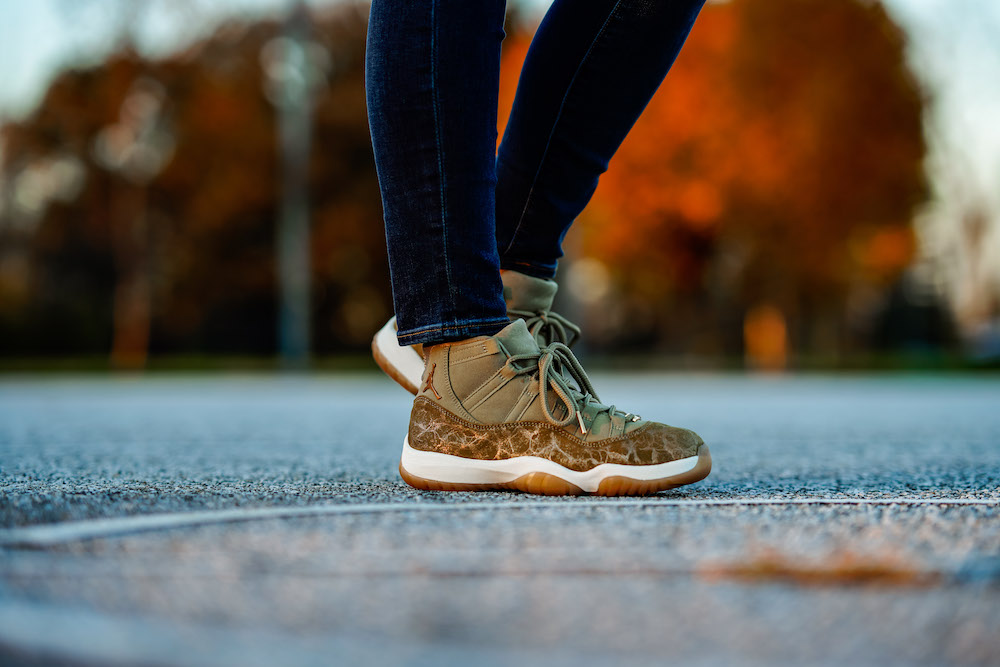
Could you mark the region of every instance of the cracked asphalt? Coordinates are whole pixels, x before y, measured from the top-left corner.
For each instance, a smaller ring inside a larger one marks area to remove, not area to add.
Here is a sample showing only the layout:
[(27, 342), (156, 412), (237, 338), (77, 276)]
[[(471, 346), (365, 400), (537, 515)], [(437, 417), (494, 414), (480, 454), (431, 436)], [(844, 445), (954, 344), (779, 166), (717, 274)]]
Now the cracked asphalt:
[(567, 498), (537, 507), (515, 493), (451, 494), (414, 491), (395, 474), (410, 404), (407, 395), (379, 375), (346, 376), (198, 376), (0, 378), (0, 518), (4, 532), (32, 526), (200, 510), (347, 505), (394, 505), (392, 512), (361, 511), (217, 523), (62, 541), (46, 547), (0, 546), (0, 662), (14, 664), (131, 664), (200, 665), (373, 663), (378, 664), (663, 664), (1000, 664), (1000, 380), (993, 376), (929, 375), (818, 376), (606, 375), (594, 378), (603, 399), (635, 413), (697, 430), (712, 447), (715, 470), (703, 483), (660, 494), (649, 503)]

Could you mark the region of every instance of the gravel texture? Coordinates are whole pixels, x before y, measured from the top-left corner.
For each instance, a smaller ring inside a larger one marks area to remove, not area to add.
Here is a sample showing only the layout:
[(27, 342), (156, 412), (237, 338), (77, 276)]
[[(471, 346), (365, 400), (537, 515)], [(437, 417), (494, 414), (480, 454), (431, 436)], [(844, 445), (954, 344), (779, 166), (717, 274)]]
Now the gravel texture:
[[(0, 384), (0, 521), (8, 528), (87, 519), (235, 507), (376, 503), (397, 504), (399, 511), (325, 515), (200, 526), (62, 543), (42, 549), (0, 548), (0, 661), (36, 664), (68, 659), (85, 664), (329, 664), (336, 661), (394, 664), (663, 664), (991, 664), (1000, 662), (1000, 384), (990, 377), (933, 376), (779, 377), (642, 375), (595, 378), (603, 398), (633, 412), (697, 430), (711, 446), (716, 470), (702, 483), (659, 495), (657, 505), (567, 498), (545, 507), (524, 506), (529, 497), (513, 493), (449, 494), (413, 491), (395, 473), (409, 409), (407, 395), (379, 376), (269, 377), (3, 380)], [(668, 505), (660, 500), (816, 500), (857, 499), (858, 505)], [(493, 502), (429, 513), (421, 506)], [(929, 500), (932, 504), (869, 504), (899, 498)], [(976, 499), (977, 505), (947, 504), (954, 499)]]

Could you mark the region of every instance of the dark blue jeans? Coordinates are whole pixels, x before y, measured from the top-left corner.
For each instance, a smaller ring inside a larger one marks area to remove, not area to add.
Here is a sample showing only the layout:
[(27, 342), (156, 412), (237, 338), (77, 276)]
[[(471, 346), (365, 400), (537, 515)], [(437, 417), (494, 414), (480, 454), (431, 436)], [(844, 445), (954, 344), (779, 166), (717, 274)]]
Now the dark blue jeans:
[(505, 9), (505, 0), (373, 0), (370, 17), (366, 69), (368, 113), (382, 198), (395, 310), (401, 343), (435, 343), (495, 333), (508, 323), (499, 272), (502, 267), (542, 278), (554, 276), (564, 234), (592, 196), (601, 173), (662, 81), (686, 39), (704, 0), (555, 0), (534, 37), (520, 78), (512, 113), (497, 153), (496, 134), (500, 55)]

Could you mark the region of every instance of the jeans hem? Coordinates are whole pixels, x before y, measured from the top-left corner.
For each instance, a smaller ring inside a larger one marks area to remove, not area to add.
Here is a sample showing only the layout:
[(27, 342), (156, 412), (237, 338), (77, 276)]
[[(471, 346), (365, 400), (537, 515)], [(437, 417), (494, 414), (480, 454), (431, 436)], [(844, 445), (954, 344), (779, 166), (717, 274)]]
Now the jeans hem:
[(556, 276), (557, 263), (545, 264), (506, 259), (501, 259), (500, 266), (502, 270), (512, 270), (527, 275), (538, 278), (547, 279), (551, 279)]
[(510, 324), (510, 318), (492, 318), (484, 320), (469, 320), (447, 323), (436, 323), (415, 329), (397, 331), (397, 340), (402, 345), (422, 344), (426, 345), (461, 340), (478, 336), (495, 334), (505, 327)]

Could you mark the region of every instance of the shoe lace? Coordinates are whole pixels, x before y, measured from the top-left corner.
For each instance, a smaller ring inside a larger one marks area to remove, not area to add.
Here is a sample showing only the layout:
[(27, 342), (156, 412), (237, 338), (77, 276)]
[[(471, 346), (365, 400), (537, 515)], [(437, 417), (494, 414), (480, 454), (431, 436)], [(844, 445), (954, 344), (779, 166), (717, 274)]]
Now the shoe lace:
[(566, 345), (571, 345), (580, 337), (581, 331), (577, 325), (557, 313), (546, 310), (533, 311), (510, 309), (507, 314), (524, 319), (528, 329), (540, 347), (549, 345), (553, 343), (562, 343)]
[[(507, 362), (517, 375), (538, 373), (539, 393), (543, 414), (547, 421), (558, 427), (566, 426), (576, 419), (583, 434), (588, 432), (583, 419), (583, 413), (591, 403), (601, 406), (599, 412), (607, 412), (611, 415), (620, 414), (627, 420), (637, 421), (641, 418), (637, 415), (617, 410), (614, 405), (603, 406), (585, 370), (568, 346), (559, 341), (541, 348), (538, 354), (532, 353), (510, 356)], [(568, 414), (563, 418), (558, 420), (549, 408), (548, 393), (550, 389), (566, 408)], [(570, 384), (569, 379), (576, 383), (575, 388)], [(518, 362), (529, 362), (523, 366)]]

